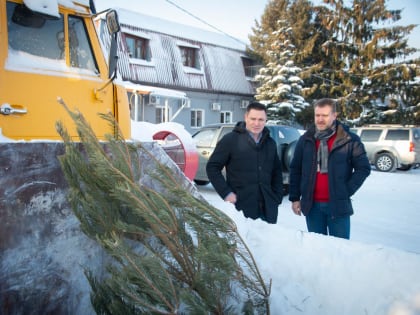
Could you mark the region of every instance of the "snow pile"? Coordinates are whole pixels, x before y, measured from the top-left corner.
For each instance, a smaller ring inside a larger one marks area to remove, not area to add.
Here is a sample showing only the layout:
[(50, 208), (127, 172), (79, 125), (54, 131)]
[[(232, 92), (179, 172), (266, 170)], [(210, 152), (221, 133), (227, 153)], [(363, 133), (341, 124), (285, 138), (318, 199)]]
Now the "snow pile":
[(260, 220), (254, 221), (246, 218), (231, 205), (224, 202), (215, 192), (211, 185), (199, 187), (200, 192), (213, 205), (225, 212), (235, 221), (242, 236), (250, 248), (265, 279), (272, 279), (271, 306), (272, 314), (306, 315), (353, 315), (357, 314), (398, 315), (420, 315), (420, 213), (418, 209), (418, 188), (420, 184), (420, 168), (406, 172), (382, 173), (373, 170), (371, 175), (354, 197), (355, 214), (352, 218), (352, 233), (350, 241), (306, 232), (305, 218), (292, 214), (290, 202), (285, 198), (279, 209), (279, 219), (277, 224), (270, 225)]

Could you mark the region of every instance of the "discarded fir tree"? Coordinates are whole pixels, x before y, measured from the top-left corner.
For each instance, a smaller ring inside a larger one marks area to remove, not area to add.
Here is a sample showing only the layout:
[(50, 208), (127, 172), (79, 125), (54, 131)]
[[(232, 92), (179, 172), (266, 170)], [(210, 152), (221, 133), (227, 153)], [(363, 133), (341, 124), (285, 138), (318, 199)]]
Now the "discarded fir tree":
[[(99, 142), (92, 130), (81, 114), (69, 110), (62, 100), (61, 102), (77, 126), (80, 143), (74, 143), (60, 121), (56, 127), (65, 144), (65, 154), (59, 158), (69, 186), (69, 200), (75, 214), (80, 221), (83, 232), (98, 242), (111, 257), (105, 276), (95, 277), (91, 269), (85, 271), (92, 289), (91, 300), (97, 314), (269, 314), (270, 284), (265, 283), (247, 246), (239, 234), (233, 221), (226, 215), (186, 188), (174, 171), (161, 163), (139, 143), (126, 143), (111, 115), (103, 115), (117, 132), (115, 136), (108, 136), (106, 144)], [(148, 162), (153, 161), (153, 166), (142, 167), (140, 152), (148, 157)], [(144, 184), (144, 177), (149, 177), (154, 184), (154, 188)]]

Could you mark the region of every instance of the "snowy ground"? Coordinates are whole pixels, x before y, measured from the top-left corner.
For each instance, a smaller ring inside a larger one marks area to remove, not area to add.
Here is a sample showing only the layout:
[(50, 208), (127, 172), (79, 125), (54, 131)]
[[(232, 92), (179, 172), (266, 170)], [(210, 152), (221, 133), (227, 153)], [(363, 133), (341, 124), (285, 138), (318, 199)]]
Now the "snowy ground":
[(210, 185), (198, 187), (203, 196), (213, 205), (230, 215), (237, 225), (241, 234), (251, 249), (266, 280), (272, 279), (271, 310), (273, 315), (287, 314), (330, 315), (420, 315), (420, 169), (383, 174), (372, 169), (371, 175), (353, 198), (355, 213), (352, 217), (351, 241), (306, 232), (305, 218), (293, 215), (290, 204), (286, 196), (279, 208), (279, 217), (277, 225), (270, 225), (260, 220), (255, 221), (244, 218), (233, 206), (222, 201)]

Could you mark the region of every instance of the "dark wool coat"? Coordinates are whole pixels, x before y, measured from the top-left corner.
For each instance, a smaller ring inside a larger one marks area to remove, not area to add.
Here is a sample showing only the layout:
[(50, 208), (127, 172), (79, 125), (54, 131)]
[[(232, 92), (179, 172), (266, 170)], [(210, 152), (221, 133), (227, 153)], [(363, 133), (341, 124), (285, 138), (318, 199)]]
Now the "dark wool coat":
[[(260, 141), (257, 145), (247, 131), (244, 122), (238, 122), (233, 131), (225, 135), (218, 143), (207, 164), (206, 170), (208, 177), (218, 194), (224, 199), (229, 193), (234, 192), (237, 196), (237, 201), (235, 205), (237, 210), (242, 210), (245, 216), (254, 219), (259, 218), (258, 200), (262, 198), (265, 202), (266, 214), (265, 220), (270, 223), (276, 223), (277, 219), (279, 205), (282, 201), (282, 189), (283, 181), (280, 161), (278, 157), (275, 141), (269, 135), (269, 130), (264, 127)], [(226, 181), (221, 171), (224, 167), (226, 168)]]
[[(369, 176), (371, 169), (364, 146), (357, 135), (349, 131), (348, 127), (337, 121), (337, 134), (328, 157), (329, 204), (331, 213), (333, 217), (339, 217), (353, 214), (352, 204), (350, 198), (361, 186), (365, 179)], [(301, 210), (304, 215), (308, 214), (313, 204), (313, 197), (317, 168), (317, 164), (316, 141), (314, 137), (315, 127), (312, 127), (298, 140), (290, 167), (289, 201), (301, 201)]]

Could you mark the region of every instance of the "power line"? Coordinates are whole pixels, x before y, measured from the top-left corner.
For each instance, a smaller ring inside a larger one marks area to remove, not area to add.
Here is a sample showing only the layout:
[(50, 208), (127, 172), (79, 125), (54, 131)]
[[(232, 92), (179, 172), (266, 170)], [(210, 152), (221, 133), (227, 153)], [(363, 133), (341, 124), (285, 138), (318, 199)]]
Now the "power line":
[(244, 45), (248, 45), (247, 44), (236, 38), (218, 28), (202, 19), (199, 17), (191, 13), (174, 2), (170, 0), (165, 0), (165, 1), (174, 6), (185, 13), (189, 15), (195, 19), (201, 22), (219, 32), (242, 44)]

